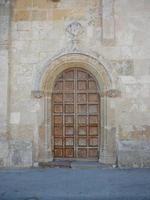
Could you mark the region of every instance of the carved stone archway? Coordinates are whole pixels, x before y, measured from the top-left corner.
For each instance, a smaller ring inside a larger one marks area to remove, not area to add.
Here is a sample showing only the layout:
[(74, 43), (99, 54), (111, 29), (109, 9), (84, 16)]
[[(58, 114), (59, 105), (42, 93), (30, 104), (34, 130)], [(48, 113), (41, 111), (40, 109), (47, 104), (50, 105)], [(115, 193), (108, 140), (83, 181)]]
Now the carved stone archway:
[[(97, 80), (100, 89), (101, 103), (101, 140), (99, 161), (102, 163), (106, 163), (115, 164), (117, 159), (116, 146), (116, 133), (117, 129), (115, 121), (115, 116), (114, 109), (112, 109), (110, 103), (111, 99), (118, 95), (117, 89), (116, 91), (114, 87), (115, 84), (108, 70), (108, 66), (105, 67), (99, 60), (91, 56), (83, 54), (75, 53), (70, 54), (66, 54), (59, 57), (50, 62), (44, 71), (40, 78), (39, 84), (39, 88), (35, 91), (34, 90), (34, 95), (39, 98), (41, 98), (41, 108), (40, 115), (43, 116), (41, 125), (39, 123), (39, 154), (38, 161), (42, 161), (47, 162), (53, 160), (52, 143), (51, 124), (51, 119), (48, 123), (48, 112), (51, 112), (51, 103), (47, 103), (51, 101), (51, 95), (54, 83), (57, 76), (63, 71), (70, 68), (79, 67), (84, 69), (90, 72)], [(109, 116), (113, 116), (113, 120), (111, 117)]]

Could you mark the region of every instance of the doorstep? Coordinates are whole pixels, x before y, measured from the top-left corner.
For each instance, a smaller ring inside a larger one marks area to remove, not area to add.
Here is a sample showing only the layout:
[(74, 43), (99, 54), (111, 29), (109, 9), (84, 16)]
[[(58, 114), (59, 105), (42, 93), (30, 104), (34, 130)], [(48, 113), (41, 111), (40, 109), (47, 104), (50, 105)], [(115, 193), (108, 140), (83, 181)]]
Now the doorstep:
[(71, 168), (71, 162), (69, 161), (53, 161), (49, 162), (41, 162), (39, 163), (39, 167), (45, 168), (49, 167), (50, 168)]
[(46, 168), (65, 168), (80, 169), (103, 169), (114, 168), (110, 165), (104, 164), (94, 161), (65, 161), (67, 160), (63, 161), (62, 160), (60, 161), (44, 162), (40, 162), (39, 165), (39, 167)]
[(76, 169), (97, 169), (100, 168), (98, 169), (113, 168), (111, 167), (113, 166), (104, 164), (94, 161), (75, 161), (71, 162), (71, 168)]

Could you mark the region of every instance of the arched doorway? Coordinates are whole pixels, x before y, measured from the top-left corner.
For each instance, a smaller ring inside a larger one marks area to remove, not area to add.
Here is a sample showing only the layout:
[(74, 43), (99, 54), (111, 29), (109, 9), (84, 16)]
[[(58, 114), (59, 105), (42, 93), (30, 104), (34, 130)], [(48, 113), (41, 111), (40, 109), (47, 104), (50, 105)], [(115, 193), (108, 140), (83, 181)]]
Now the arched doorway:
[[(53, 59), (48, 62), (42, 70), (38, 73), (36, 82), (35, 86), (36, 90), (32, 92), (37, 99), (40, 104), (40, 108), (38, 114), (38, 118), (39, 128), (38, 134), (39, 136), (35, 142), (39, 143), (38, 148), (37, 153), (37, 158), (38, 162), (48, 162), (53, 160), (56, 156), (54, 149), (54, 135), (53, 131), (54, 125), (52, 117), (53, 109), (53, 92), (55, 87), (55, 83), (59, 80), (59, 76), (66, 70), (74, 69), (75, 68), (80, 69), (84, 71), (91, 76), (96, 83), (100, 100), (99, 101), (99, 111), (98, 150), (98, 156), (95, 156), (93, 159), (99, 158), (99, 162), (104, 163), (115, 164), (117, 156), (116, 146), (117, 128), (115, 113), (113, 106), (115, 95), (114, 95), (117, 90), (115, 90), (115, 81), (112, 77), (110, 71), (111, 71), (111, 67), (105, 60), (100, 57), (96, 58), (85, 54), (73, 53), (70, 54), (68, 53)], [(73, 159), (77, 157), (72, 157), (69, 159)]]
[(79, 159), (98, 160), (99, 155), (100, 133), (100, 101), (99, 90), (97, 82), (90, 72), (84, 69), (80, 68), (73, 68), (62, 71), (64, 72), (60, 73), (55, 81), (52, 93), (52, 126), (53, 144), (54, 159)]

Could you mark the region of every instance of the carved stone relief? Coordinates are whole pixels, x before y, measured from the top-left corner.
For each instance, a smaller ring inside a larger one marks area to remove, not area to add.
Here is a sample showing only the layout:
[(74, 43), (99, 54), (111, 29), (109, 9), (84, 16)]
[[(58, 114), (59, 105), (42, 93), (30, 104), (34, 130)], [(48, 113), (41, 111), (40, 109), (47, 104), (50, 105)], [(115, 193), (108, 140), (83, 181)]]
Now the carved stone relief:
[(124, 75), (128, 76), (129, 75), (133, 75), (134, 73), (134, 67), (133, 60), (116, 60), (118, 61), (113, 60), (112, 63), (113, 66), (116, 70), (119, 75)]
[(81, 35), (83, 34), (84, 30), (83, 26), (79, 23), (79, 22), (75, 21), (73, 22), (67, 26), (66, 31), (69, 35), (69, 40), (71, 45), (71, 49), (74, 51), (78, 49), (79, 48), (79, 44), (81, 41)]
[(0, 5), (6, 5), (10, 3), (10, 0), (0, 0)]

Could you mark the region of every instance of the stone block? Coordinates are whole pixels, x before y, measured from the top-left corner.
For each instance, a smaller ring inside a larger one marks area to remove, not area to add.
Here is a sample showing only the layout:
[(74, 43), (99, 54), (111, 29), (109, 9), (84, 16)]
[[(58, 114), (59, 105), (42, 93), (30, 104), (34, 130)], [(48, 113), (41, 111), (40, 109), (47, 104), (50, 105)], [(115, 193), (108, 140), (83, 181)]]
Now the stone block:
[(47, 13), (44, 9), (44, 11), (39, 11), (41, 10), (37, 11), (32, 11), (32, 20), (35, 21), (40, 21), (47, 20)]
[(130, 76), (130, 75), (134, 75), (134, 65), (133, 60), (112, 60), (112, 64), (114, 68), (115, 68), (119, 75)]
[(48, 9), (50, 10), (47, 10), (47, 18), (50, 22), (52, 19), (53, 14), (52, 9)]
[(120, 141), (118, 144), (118, 161), (119, 167), (132, 167), (136, 168), (141, 167), (149, 167), (150, 165), (150, 140), (131, 140), (129, 141)]
[(13, 26), (16, 32), (17, 30), (17, 32), (24, 31), (31, 31), (32, 29), (32, 23), (33, 22), (29, 21), (24, 22), (26, 21), (20, 21), (14, 24), (13, 25)]
[(45, 148), (46, 150), (45, 145), (45, 128), (44, 124), (40, 126), (39, 129), (39, 155), (38, 153), (39, 160), (45, 159), (46, 155)]
[(53, 9), (53, 15), (52, 16), (53, 20), (62, 20), (66, 17), (70, 15), (71, 11), (72, 10), (58, 9)]
[(113, 44), (115, 40), (115, 29), (114, 12), (113, 8), (114, 6), (114, 0), (103, 0), (103, 10), (102, 14), (103, 12), (102, 20), (103, 30), (102, 37), (104, 45), (109, 45), (110, 43), (110, 46), (113, 45)]
[(19, 124), (20, 122), (20, 113), (18, 112), (13, 112), (12, 114), (11, 112), (10, 119), (10, 123), (13, 124)]
[(135, 74), (137, 77), (138, 77), (146, 75), (150, 75), (150, 59), (136, 59), (134, 60), (134, 64), (135, 68), (134, 66)]
[(150, 57), (149, 53), (150, 49), (150, 42), (148, 42), (148, 43), (140, 45), (137, 45), (137, 44), (133, 46), (133, 58), (136, 59), (149, 59)]
[(14, 140), (10, 141), (10, 151), (9, 155), (10, 159), (10, 166), (13, 167), (31, 167), (32, 165), (32, 142), (30, 141), (17, 140)]
[[(31, 36), (32, 36), (30, 31), (20, 31), (18, 35), (19, 35), (18, 40), (23, 41), (27, 41), (31, 40)], [(28, 48), (28, 50), (29, 50), (29, 49)]]
[(31, 12), (27, 10), (17, 10), (19, 11), (15, 11), (13, 16), (13, 20), (16, 21), (26, 21), (31, 20)]
[(50, 8), (50, 5), (53, 3), (50, 1), (44, 0), (40, 1), (42, 0), (33, 0), (33, 8), (46, 9)]
[(13, 5), (15, 9), (26, 9), (32, 7), (32, 0), (15, 0)]
[(114, 47), (110, 46), (112, 47), (108, 46), (110, 47), (106, 46), (108, 47), (104, 46), (106, 47), (103, 46), (101, 51), (103, 51), (101, 53), (110, 60), (120, 60), (118, 59), (122, 58), (121, 48), (118, 46), (112, 46)]
[(9, 141), (0, 139), (0, 168), (8, 167), (9, 165), (9, 149), (8, 142)]
[(133, 85), (132, 84), (134, 85), (137, 84), (137, 81), (135, 77), (133, 76), (120, 76), (119, 80), (121, 81), (120, 85), (121, 83), (124, 84), (131, 85), (129, 84)]

